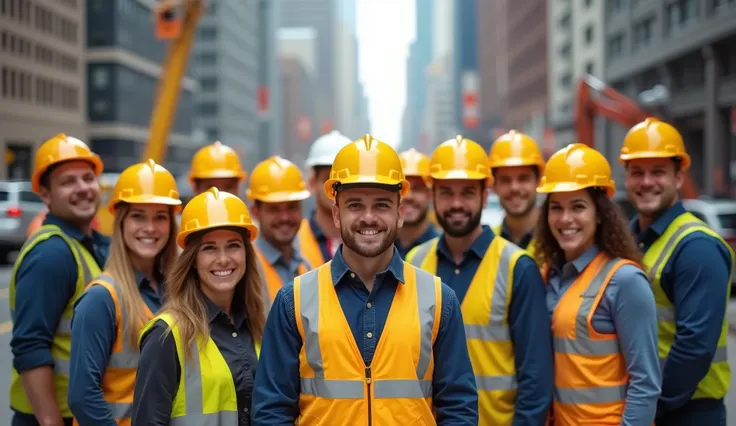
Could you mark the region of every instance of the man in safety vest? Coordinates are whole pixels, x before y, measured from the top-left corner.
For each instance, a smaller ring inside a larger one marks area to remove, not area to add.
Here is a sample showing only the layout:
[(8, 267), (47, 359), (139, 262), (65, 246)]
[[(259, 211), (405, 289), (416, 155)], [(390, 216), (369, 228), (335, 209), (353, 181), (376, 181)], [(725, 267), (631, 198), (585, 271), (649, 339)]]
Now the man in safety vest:
[(405, 180), (398, 155), (389, 145), (367, 135), (341, 149), (337, 155), (323, 190), (334, 203), (332, 210), (335, 224), (341, 231), (343, 241), (332, 261), (297, 278), (278, 292), (264, 330), (263, 345), (253, 398), (252, 425), (298, 424), (303, 426), (362, 425), (403, 426), (415, 424), (438, 425), (478, 425), (477, 392), (468, 355), (459, 304), (454, 293), (435, 276), (403, 262), (393, 244), (404, 214), (399, 200), (409, 192), (409, 183)]
[(440, 235), (436, 228), (429, 220), (431, 193), (430, 186), (429, 165), (430, 161), (428, 157), (412, 148), (399, 154), (405, 176), (410, 185), (410, 192), (401, 200), (404, 207), (404, 220), (403, 225), (398, 231), (398, 237), (395, 244), (402, 258), (414, 247)]
[(10, 404), (15, 413), (12, 422), (13, 426), (40, 425), (71, 426), (73, 417), (68, 405), (67, 390), (70, 369), (71, 325), (74, 303), (84, 290), (86, 284), (99, 274), (107, 256), (109, 239), (93, 230), (91, 224), (100, 204), (98, 176), (103, 172), (103, 162), (84, 142), (60, 133), (42, 144), (35, 155), (35, 167), (32, 177), (32, 190), (39, 195), (49, 210), (42, 227), (30, 236), (21, 250), (13, 269), (9, 291), (9, 298), (13, 327), (11, 342), (13, 365), (10, 392)]
[(407, 256), (408, 262), (438, 276), (454, 290), (461, 304), (470, 355), (478, 385), (480, 426), (544, 425), (552, 399), (553, 379), (553, 357), (545, 285), (539, 269), (527, 252), (507, 240), (496, 235), (491, 228), (480, 223), (481, 213), (487, 196), (487, 187), (492, 181), (485, 150), (475, 142), (458, 136), (439, 145), (432, 154), (430, 166), (432, 182), (433, 202), (438, 220), (444, 232), (441, 236), (416, 247)]
[(197, 151), (192, 159), (189, 179), (195, 196), (207, 190), (212, 187), (217, 187), (220, 191), (235, 194), (239, 194), (239, 185), (246, 177), (246, 173), (243, 169), (239, 158), (236, 152), (231, 148), (217, 141), (212, 144), (206, 146)]
[(723, 399), (728, 392), (731, 376), (727, 354), (727, 327), (726, 308), (730, 294), (734, 255), (728, 244), (713, 230), (686, 210), (678, 200), (678, 192), (684, 183), (684, 174), (691, 162), (681, 135), (672, 125), (650, 118), (631, 128), (624, 140), (619, 159), (626, 167), (626, 186), (628, 197), (638, 213), (632, 222), (631, 229), (645, 254), (643, 259), (654, 292), (658, 316), (659, 354), (663, 380), (656, 421), (657, 425), (725, 425), (726, 417)]
[(334, 225), (332, 215), (332, 201), (324, 195), (323, 185), (330, 175), (330, 168), (338, 151), (352, 141), (337, 131), (332, 131), (316, 139), (311, 145), (305, 165), (308, 173), (307, 181), (309, 190), (315, 197), (315, 208), (308, 219), (302, 221), (302, 225), (299, 232), (299, 237), (305, 249), (303, 254), (309, 261), (313, 267), (317, 267), (331, 259), (341, 242), (339, 229)]
[(303, 251), (297, 236), (303, 216), (301, 202), (310, 196), (300, 170), (295, 164), (279, 156), (273, 156), (260, 163), (252, 170), (247, 197), (254, 202), (251, 211), (259, 224), (259, 235), (254, 243), (265, 285), (266, 306), (270, 306), (277, 292), (284, 284), (292, 281), (296, 277), (312, 269), (311, 263), (302, 256)]
[(493, 178), (493, 190), (498, 196), (505, 213), (505, 217), (501, 225), (494, 228), (494, 232), (533, 254), (534, 247), (533, 234), (539, 215), (536, 190), (544, 170), (545, 163), (536, 141), (529, 136), (515, 130), (511, 130), (494, 141), (489, 151), (489, 165)]

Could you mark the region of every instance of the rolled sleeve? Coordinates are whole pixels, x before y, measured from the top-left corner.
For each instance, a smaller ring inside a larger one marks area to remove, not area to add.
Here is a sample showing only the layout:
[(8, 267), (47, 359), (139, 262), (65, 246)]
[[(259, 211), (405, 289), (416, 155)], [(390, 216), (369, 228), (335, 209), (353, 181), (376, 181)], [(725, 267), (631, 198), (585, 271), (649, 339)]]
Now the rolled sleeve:
[(511, 300), (509, 310), (509, 327), (515, 355), (515, 363), (518, 387), (515, 405), (514, 426), (541, 426), (546, 424), (550, 406), (552, 401), (554, 360), (551, 336), (551, 326), (546, 305), (546, 288), (540, 272), (535, 262), (528, 255), (522, 255), (515, 265)]
[(433, 401), (436, 411), (437, 424), (442, 426), (459, 425), (476, 426), (479, 420), (477, 388), (474, 374), (467, 347), (466, 336), (459, 302), (454, 291), (442, 283), (442, 311), (438, 333), (434, 345)]
[(658, 354), (658, 331), (655, 300), (648, 280), (642, 270), (632, 265), (624, 265), (613, 275), (611, 284), (616, 283), (616, 292), (612, 305), (612, 314), (620, 346), (630, 378), (626, 394), (625, 407), (621, 426), (650, 426), (654, 422), (657, 399), (659, 398), (661, 377)]
[(688, 402), (707, 373), (714, 357), (720, 336), (725, 315), (730, 279), (732, 261), (728, 249), (717, 239), (701, 232), (696, 232), (683, 239), (670, 260), (672, 266), (671, 285), (663, 281), (664, 291), (669, 294), (675, 307), (676, 334), (663, 370), (662, 393), (660, 399), (660, 411), (670, 411), (681, 407)]
[(13, 367), (20, 373), (43, 366), (53, 366), (54, 362), (51, 353), (51, 347), (61, 317), (66, 307), (76, 290), (77, 274), (77, 265), (70, 248), (62, 238), (55, 236), (39, 243), (26, 254), (18, 268), (15, 286), (15, 308), (12, 315), (13, 325), (13, 333), (10, 344), (13, 355)]
[(299, 356), (303, 342), (297, 328), (294, 304), (294, 293), (293, 282), (280, 289), (276, 295), (265, 325), (258, 371), (256, 377), (253, 395), (251, 421), (253, 426), (279, 426), (293, 425), (300, 414), (299, 404), (300, 387)]
[(112, 412), (104, 398), (101, 383), (116, 336), (116, 318), (115, 305), (111, 295), (107, 289), (98, 285), (91, 287), (81, 296), (76, 305), (72, 325), (72, 340), (70, 360), (71, 370), (69, 379), (68, 398), (70, 408), (80, 426), (117, 426)]

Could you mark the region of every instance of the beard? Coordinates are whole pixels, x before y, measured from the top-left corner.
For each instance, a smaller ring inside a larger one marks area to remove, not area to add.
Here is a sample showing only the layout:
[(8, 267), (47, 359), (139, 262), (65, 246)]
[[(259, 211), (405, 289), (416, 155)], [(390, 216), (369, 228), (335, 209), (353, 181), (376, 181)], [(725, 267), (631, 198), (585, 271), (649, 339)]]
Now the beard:
[[(437, 220), (445, 233), (452, 237), (460, 238), (468, 235), (480, 225), (482, 212), (480, 211), (474, 214), (474, 213), (468, 210), (460, 208), (461, 209), (449, 209), (441, 215), (437, 214)], [(453, 223), (449, 217), (455, 213), (460, 213), (466, 216), (468, 219), (466, 223), (462, 224)]]
[[(398, 223), (389, 228), (383, 228), (379, 225), (368, 225), (364, 223), (359, 223), (349, 227), (341, 226), (341, 237), (344, 245), (356, 253), (363, 257), (370, 258), (376, 257), (388, 250), (395, 242), (397, 235)], [(361, 240), (365, 238), (358, 231), (365, 228), (377, 230), (380, 232), (374, 237), (369, 237), (377, 241), (366, 242)]]

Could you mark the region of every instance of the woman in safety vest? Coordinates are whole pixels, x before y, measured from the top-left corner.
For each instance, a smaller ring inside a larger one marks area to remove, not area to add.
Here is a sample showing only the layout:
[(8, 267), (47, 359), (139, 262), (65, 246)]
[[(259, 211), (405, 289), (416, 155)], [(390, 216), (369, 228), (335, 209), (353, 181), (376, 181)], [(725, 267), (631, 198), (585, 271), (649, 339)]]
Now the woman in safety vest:
[(173, 266), (167, 280), (168, 299), (160, 314), (143, 329), (140, 336), (141, 354), (133, 404), (132, 424), (149, 425), (248, 425), (250, 421), (250, 405), (265, 319), (265, 311), (261, 279), (252, 242), (257, 236), (257, 230), (243, 201), (234, 195), (220, 191), (214, 187), (192, 198), (182, 212), (182, 229), (176, 241), (184, 250)]
[(535, 254), (543, 268), (548, 287), (547, 304), (551, 317), (555, 356), (554, 397), (552, 413), (555, 426), (604, 425), (649, 426), (653, 424), (660, 390), (661, 377), (658, 357), (656, 305), (647, 279), (640, 266), (642, 257), (628, 229), (622, 212), (610, 199), (615, 192), (610, 166), (600, 153), (582, 144), (571, 144), (556, 153), (549, 159), (537, 191), (549, 194), (544, 203), (537, 228)]
[(71, 367), (68, 396), (69, 404), (77, 425), (86, 426), (130, 425), (134, 387), (139, 356), (137, 343), (140, 330), (161, 307), (165, 273), (176, 257), (175, 236), (178, 230), (174, 215), (181, 209), (175, 180), (169, 171), (151, 160), (128, 167), (118, 179), (108, 208), (115, 216), (109, 256), (102, 274), (90, 283), (76, 305), (72, 325)]

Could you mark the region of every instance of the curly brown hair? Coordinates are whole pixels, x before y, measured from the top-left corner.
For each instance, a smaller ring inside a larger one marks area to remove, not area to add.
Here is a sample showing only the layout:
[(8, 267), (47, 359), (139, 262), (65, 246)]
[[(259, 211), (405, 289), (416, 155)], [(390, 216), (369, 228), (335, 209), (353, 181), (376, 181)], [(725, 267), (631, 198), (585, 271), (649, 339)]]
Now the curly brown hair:
[[(631, 260), (639, 265), (643, 265), (642, 261), (643, 255), (637, 246), (634, 237), (630, 231), (623, 212), (618, 204), (609, 199), (603, 190), (596, 188), (586, 188), (594, 203), (597, 214), (600, 220), (595, 233), (595, 242), (599, 249), (611, 256)], [(555, 265), (565, 261), (564, 253), (551, 231), (548, 222), (548, 215), (550, 199), (548, 195), (541, 209), (534, 236), (535, 244), (535, 259), (540, 266), (547, 265)]]

